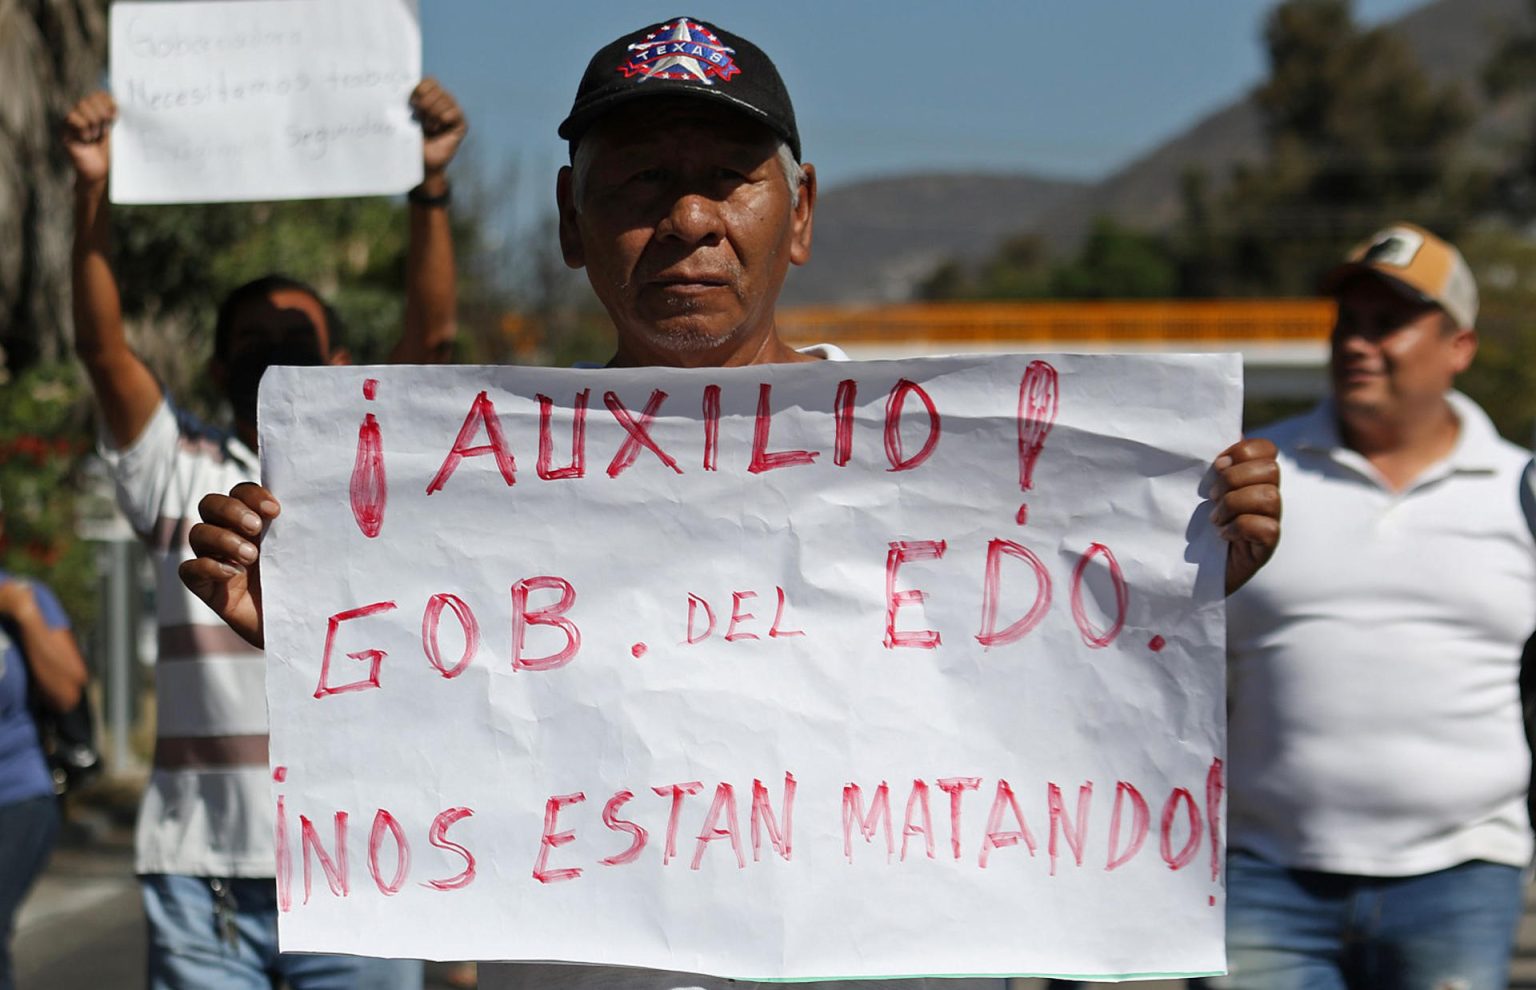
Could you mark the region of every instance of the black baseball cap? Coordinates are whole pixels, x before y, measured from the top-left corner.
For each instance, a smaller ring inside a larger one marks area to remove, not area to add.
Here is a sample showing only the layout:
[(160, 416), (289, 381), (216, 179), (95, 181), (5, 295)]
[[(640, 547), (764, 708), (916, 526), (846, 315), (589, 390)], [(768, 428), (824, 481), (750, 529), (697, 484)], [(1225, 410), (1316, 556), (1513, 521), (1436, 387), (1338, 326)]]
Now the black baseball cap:
[(797, 161), (801, 158), (800, 140), (789, 94), (770, 57), (750, 41), (698, 19), (680, 16), (634, 31), (606, 45), (593, 56), (581, 80), (570, 114), (559, 126), (558, 135), (574, 144), (598, 118), (619, 106), (644, 97), (681, 95), (719, 101), (760, 121), (785, 140)]

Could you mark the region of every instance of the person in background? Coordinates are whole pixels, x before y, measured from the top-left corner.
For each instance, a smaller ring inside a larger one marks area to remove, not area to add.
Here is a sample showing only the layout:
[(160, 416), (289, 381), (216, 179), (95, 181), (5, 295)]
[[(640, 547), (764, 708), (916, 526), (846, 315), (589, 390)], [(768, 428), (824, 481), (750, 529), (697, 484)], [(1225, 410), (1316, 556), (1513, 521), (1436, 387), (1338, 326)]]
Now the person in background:
[(1523, 733), (1518, 683), (1523, 646), (1536, 625), (1536, 564), (1529, 452), (1500, 438), (1483, 410), (1452, 386), (1476, 354), (1477, 288), (1457, 248), (1419, 226), (1399, 222), (1373, 235), (1325, 278), (1324, 288), (1339, 304), (1331, 349), (1331, 396), (1311, 412), (1258, 432), (1278, 444), (1287, 514), (1286, 539), (1266, 568), (1228, 601), (1229, 749), (1228, 949), (1231, 974), (1209, 985), (1244, 990), (1329, 988), (1502, 990), (1505, 986), (1533, 840), (1525, 803), (1530, 755)]
[[(22, 901), (46, 863), (59, 828), (59, 808), (52, 776), (42, 749), (29, 702), (33, 696), (53, 711), (68, 711), (80, 701), (88, 675), (67, 617), (55, 595), (45, 584), (21, 579), (0, 568), (0, 990), (14, 990), (10, 945), (15, 917)], [(0, 505), (0, 530), (3, 534), (4, 512)]]
[[(176, 567), (191, 554), (186, 538), (202, 493), (258, 478), (256, 389), (267, 366), (346, 363), (341, 324), (334, 310), (308, 284), (273, 274), (235, 289), (219, 307), (209, 373), (233, 408), (232, 432), (209, 430), (173, 408), (157, 379), (127, 343), (111, 259), (107, 185), (115, 104), (103, 91), (78, 103), (65, 121), (64, 144), (76, 172), (76, 225), (73, 260), (75, 348), (95, 391), (103, 436), (100, 450), (116, 481), (119, 506), (148, 546), (158, 565), (157, 737), (152, 772), (136, 828), (136, 860), (148, 923), (149, 990), (214, 987), (263, 990), (283, 981), (292, 990), (383, 989), (421, 986), (420, 962), (278, 953), (273, 809), (269, 798), (264, 658), (181, 586)], [(455, 277), (446, 170), (468, 130), (453, 96), (430, 78), (416, 87), (410, 101), (424, 135), (424, 181), (408, 194), (410, 235), (406, 274), (405, 332), (392, 357), (399, 362), (446, 360), (456, 331)]]

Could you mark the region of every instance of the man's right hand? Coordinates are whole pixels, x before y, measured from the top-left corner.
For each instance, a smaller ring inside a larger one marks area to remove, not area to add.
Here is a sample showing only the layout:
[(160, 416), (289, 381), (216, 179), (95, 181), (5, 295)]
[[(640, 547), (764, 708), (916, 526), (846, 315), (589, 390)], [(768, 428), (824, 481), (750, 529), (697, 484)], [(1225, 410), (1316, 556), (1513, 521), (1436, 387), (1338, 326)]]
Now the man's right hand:
[(228, 495), (208, 494), (198, 504), (201, 521), (190, 530), (189, 543), (196, 556), (180, 564), (178, 572), (182, 582), (242, 637), (259, 648), (264, 646), (259, 564), (259, 543), (271, 521), (277, 517), (281, 508), (270, 492), (253, 482), (236, 485)]
[(97, 91), (78, 102), (65, 119), (63, 141), (80, 183), (93, 184), (104, 182), (109, 174), (110, 164), (110, 132), (117, 115), (117, 107), (110, 94), (105, 91)]

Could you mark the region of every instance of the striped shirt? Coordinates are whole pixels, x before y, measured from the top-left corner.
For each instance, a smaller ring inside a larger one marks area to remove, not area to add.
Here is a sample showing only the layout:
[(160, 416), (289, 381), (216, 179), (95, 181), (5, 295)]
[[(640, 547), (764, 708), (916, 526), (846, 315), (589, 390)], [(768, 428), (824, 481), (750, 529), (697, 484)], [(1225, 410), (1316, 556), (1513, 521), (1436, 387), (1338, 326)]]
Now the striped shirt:
[(233, 633), (222, 620), (184, 587), (176, 572), (180, 562), (193, 556), (186, 540), (202, 497), (260, 477), (257, 457), (237, 439), (209, 434), (181, 420), (163, 400), (138, 438), (120, 451), (103, 442), (101, 452), (116, 480), (118, 505), (148, 547), (157, 571), (158, 664), (156, 671), (157, 736), (151, 777), (140, 807), (136, 833), (137, 872), (229, 877), (274, 877), (274, 811), (270, 801), (267, 762), (267, 719), (263, 654)]

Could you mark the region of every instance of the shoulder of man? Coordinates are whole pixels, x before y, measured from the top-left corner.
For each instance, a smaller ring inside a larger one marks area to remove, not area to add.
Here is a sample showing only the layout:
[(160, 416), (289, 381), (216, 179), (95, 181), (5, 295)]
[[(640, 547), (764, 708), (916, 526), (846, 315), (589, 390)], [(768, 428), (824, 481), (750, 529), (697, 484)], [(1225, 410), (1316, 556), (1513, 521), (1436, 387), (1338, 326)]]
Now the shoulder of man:
[(233, 432), (213, 425), (203, 420), (194, 413), (179, 406), (168, 398), (167, 403), (175, 419), (182, 450), (192, 455), (221, 463), (228, 460), (246, 460), (245, 449)]
[(194, 413), (167, 397), (166, 402), (176, 422), (179, 434), (190, 440), (206, 440), (216, 443), (222, 443), (229, 435), (228, 431), (220, 429), (206, 422)]
[(1497, 430), (1491, 419), (1478, 403), (1458, 390), (1448, 394), (1448, 400), (1462, 422), (1464, 429), (1475, 431), (1481, 457), (1494, 466), (1496, 475), (1506, 478), (1518, 477), (1518, 497), (1521, 510), (1534, 543), (1536, 543), (1536, 464), (1533, 464), (1531, 451), (1504, 438)]
[(1459, 391), (1452, 391), (1447, 398), (1465, 428), (1475, 432), (1477, 441), (1487, 456), (1498, 459), (1500, 467), (1520, 471), (1530, 462), (1532, 455), (1531, 451), (1504, 438), (1485, 411), (1477, 402)]

